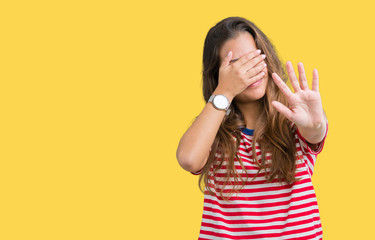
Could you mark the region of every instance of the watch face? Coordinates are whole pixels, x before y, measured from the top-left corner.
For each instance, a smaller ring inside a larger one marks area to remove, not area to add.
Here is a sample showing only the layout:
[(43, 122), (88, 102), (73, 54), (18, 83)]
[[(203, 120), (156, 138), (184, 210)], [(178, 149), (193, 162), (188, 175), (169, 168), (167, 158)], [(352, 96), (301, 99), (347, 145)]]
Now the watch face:
[(224, 109), (228, 106), (228, 102), (227, 98), (223, 95), (216, 95), (213, 100), (214, 105), (218, 108), (220, 109)]

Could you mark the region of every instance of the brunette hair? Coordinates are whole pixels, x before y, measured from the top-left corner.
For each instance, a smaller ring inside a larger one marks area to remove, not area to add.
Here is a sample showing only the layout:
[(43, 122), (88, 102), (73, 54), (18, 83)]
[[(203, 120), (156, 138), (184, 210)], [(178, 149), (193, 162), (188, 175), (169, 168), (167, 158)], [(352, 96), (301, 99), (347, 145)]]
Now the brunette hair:
[[(272, 73), (275, 72), (282, 78), (284, 82), (287, 82), (287, 76), (273, 45), (264, 33), (253, 22), (241, 17), (228, 17), (219, 22), (209, 30), (205, 39), (203, 54), (203, 93), (204, 99), (207, 103), (210, 97), (218, 85), (218, 76), (220, 65), (220, 57), (219, 53), (221, 48), (226, 41), (237, 37), (239, 33), (244, 32), (250, 33), (254, 39), (257, 47), (268, 57), (265, 59), (268, 69), (268, 83), (265, 95), (259, 101), (262, 109), (259, 117), (256, 123), (252, 143), (252, 157), (259, 169), (257, 173), (252, 179), (253, 181), (264, 168), (265, 175), (267, 182), (271, 182), (276, 178), (280, 182), (284, 181), (290, 184), (300, 179), (295, 179), (296, 163), (296, 148), (294, 132), (296, 127), (291, 125), (290, 121), (277, 111), (270, 103), (274, 100), (278, 101), (288, 106), (286, 98), (272, 79)], [(237, 153), (240, 144), (241, 134), (241, 128), (246, 126), (243, 115), (233, 100), (230, 107), (231, 110), (229, 115), (224, 117), (213, 143), (211, 149), (206, 165), (204, 166), (200, 175), (198, 183), (200, 190), (204, 193), (202, 186), (202, 179), (204, 179), (204, 184), (210, 194), (215, 195), (210, 187), (216, 187), (216, 192), (219, 192), (218, 184), (221, 183), (222, 187), (220, 191), (222, 198), (226, 200), (236, 191), (237, 192), (244, 187), (248, 179), (248, 175), (241, 158)], [(229, 191), (225, 188), (228, 184), (230, 178), (233, 178), (233, 182), (229, 182), (231, 186), (239, 185), (239, 176), (242, 181), (242, 185), (239, 190), (234, 187), (230, 189), (228, 198), (222, 194)], [(239, 174), (234, 163), (235, 158), (237, 158), (242, 168), (246, 174), (246, 180), (242, 179), (243, 174)], [(226, 172), (224, 178), (219, 178), (224, 174), (219, 174), (218, 170), (222, 169), (223, 162), (226, 162)], [(272, 164), (266, 165), (265, 161), (270, 153), (272, 157)], [(256, 149), (256, 143), (258, 143), (262, 154), (257, 158)], [(267, 175), (266, 167), (270, 167), (270, 171)], [(223, 179), (226, 181), (219, 181)]]

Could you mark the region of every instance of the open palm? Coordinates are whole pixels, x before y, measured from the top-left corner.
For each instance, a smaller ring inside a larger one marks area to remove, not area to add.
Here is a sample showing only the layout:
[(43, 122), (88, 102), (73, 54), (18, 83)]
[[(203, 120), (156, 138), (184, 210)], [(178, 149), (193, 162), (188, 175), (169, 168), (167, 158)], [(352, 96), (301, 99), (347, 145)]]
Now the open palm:
[(276, 84), (285, 95), (289, 104), (289, 108), (277, 101), (272, 102), (273, 106), (282, 114), (297, 125), (297, 127), (310, 128), (315, 128), (321, 123), (324, 116), (321, 98), (319, 91), (319, 82), (317, 69), (313, 69), (313, 74), (312, 89), (309, 90), (304, 69), (302, 62), (298, 63), (299, 79), (299, 83), (296, 76), (291, 62), (289, 60), (286, 64), (287, 71), (295, 93), (293, 93), (281, 78), (275, 73), (271, 75)]

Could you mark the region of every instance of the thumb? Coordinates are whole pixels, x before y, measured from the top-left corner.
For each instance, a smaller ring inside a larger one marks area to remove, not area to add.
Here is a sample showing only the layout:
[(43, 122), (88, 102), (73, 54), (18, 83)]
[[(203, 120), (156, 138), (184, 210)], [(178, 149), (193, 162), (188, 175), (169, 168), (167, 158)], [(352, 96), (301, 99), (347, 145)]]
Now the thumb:
[(287, 107), (281, 103), (277, 101), (272, 101), (273, 108), (274, 107), (275, 107), (277, 111), (284, 115), (286, 118), (293, 122), (294, 122), (293, 116), (293, 112)]
[(221, 68), (223, 68), (229, 65), (229, 63), (232, 58), (232, 51), (229, 51), (227, 55), (223, 60), (222, 65), (221, 63)]

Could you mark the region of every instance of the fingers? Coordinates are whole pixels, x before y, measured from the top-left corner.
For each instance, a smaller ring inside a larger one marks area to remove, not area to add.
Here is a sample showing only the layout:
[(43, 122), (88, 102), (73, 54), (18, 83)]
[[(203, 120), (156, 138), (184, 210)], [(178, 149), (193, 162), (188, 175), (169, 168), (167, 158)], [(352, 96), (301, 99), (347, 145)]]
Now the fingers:
[(232, 51), (229, 51), (226, 57), (224, 58), (220, 68), (223, 68), (229, 65), (229, 63), (232, 57)]
[(247, 79), (252, 77), (257, 74), (261, 74), (266, 67), (267, 66), (264, 62), (264, 61), (257, 63), (253, 68), (252, 68), (245, 73), (245, 78), (247, 78)]
[(255, 66), (260, 64), (263, 65), (265, 64), (264, 59), (265, 59), (265, 55), (263, 54), (258, 56), (257, 56), (243, 64), (241, 67), (241, 71), (247, 72), (251, 70)]
[(307, 81), (304, 68), (302, 62), (300, 62), (296, 65), (298, 65), (299, 77), (299, 78), (301, 89), (305, 90), (309, 89), (307, 82)]
[(248, 86), (249, 86), (254, 83), (260, 79), (264, 77), (265, 73), (262, 71), (260, 72), (254, 76), (248, 79), (246, 83)]
[(276, 74), (278, 73), (272, 73), (272, 78), (273, 78), (275, 83), (280, 89), (283, 93), (289, 100), (290, 96), (291, 98), (293, 94), (292, 92), (282, 79)]
[(313, 72), (312, 90), (315, 91), (319, 91), (319, 81), (318, 70), (316, 69), (314, 69)]
[(277, 110), (278, 111), (291, 121), (293, 122), (293, 112), (291, 110), (281, 103), (277, 101), (272, 101), (272, 104)]
[(296, 76), (291, 62), (289, 61), (287, 61), (286, 64), (286, 68), (294, 90), (296, 92), (300, 91), (301, 89), (299, 85), (298, 80)]
[(241, 66), (247, 62), (251, 60), (255, 57), (259, 55), (261, 51), (258, 49), (254, 49), (256, 50), (253, 50), (243, 56), (239, 58), (240, 59), (233, 64), (235, 64), (239, 66)]

